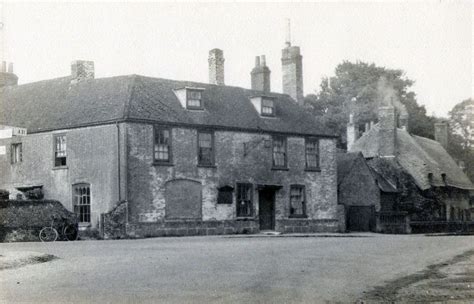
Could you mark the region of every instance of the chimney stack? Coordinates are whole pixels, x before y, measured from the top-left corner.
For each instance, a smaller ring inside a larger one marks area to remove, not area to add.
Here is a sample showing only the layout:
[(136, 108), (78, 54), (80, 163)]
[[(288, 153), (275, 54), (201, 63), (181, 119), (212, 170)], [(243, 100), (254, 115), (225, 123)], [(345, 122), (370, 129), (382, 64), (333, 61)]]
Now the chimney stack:
[(223, 51), (219, 49), (216, 48), (209, 51), (209, 56), (208, 60), (209, 66), (209, 83), (212, 84), (220, 85), (224, 85), (224, 61)]
[(396, 129), (396, 125), (395, 108), (392, 106), (384, 106), (379, 108), (379, 136), (378, 140), (379, 148), (379, 157), (395, 157)]
[(358, 129), (354, 123), (353, 115), (352, 112), (349, 116), (349, 122), (347, 125), (346, 133), (347, 139), (347, 150), (349, 153), (352, 149), (352, 147), (355, 142), (358, 138), (359, 133), (358, 130)]
[(18, 77), (14, 73), (13, 67), (13, 63), (8, 63), (8, 70), (7, 67), (7, 62), (3, 61), (1, 65), (0, 76), (0, 87), (14, 86), (18, 85)]
[(283, 77), (282, 81), (283, 87), (283, 93), (290, 95), (298, 104), (303, 105), (304, 101), (303, 88), (303, 75), (302, 58), (299, 46), (291, 46), (290, 24), (288, 20), (287, 29), (287, 35), (285, 45), (285, 47), (282, 51), (282, 71)]
[(86, 80), (93, 79), (94, 79), (95, 75), (94, 66), (94, 62), (92, 61), (76, 60), (71, 63), (71, 84), (76, 84)]
[(255, 62), (255, 66), (251, 72), (251, 87), (253, 90), (257, 90), (265, 92), (271, 92), (270, 81), (270, 77), (271, 71), (266, 65), (266, 59), (264, 54), (260, 56), (256, 56)]
[(439, 142), (445, 149), (447, 149), (448, 143), (448, 124), (449, 123), (445, 122), (434, 123), (435, 135), (435, 140)]

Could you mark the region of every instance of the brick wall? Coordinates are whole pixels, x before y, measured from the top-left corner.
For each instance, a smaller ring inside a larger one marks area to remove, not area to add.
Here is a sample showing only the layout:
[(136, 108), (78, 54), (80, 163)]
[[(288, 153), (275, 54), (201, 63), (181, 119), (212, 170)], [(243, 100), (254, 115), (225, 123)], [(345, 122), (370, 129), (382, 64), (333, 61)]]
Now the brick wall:
[[(66, 208), (72, 211), (72, 185), (78, 183), (89, 183), (91, 190), (91, 224), (95, 228), (98, 224), (100, 213), (109, 211), (118, 200), (118, 174), (117, 157), (118, 153), (117, 138), (117, 125), (103, 125), (103, 126), (80, 128), (63, 131), (59, 134), (65, 134), (67, 141), (67, 166), (59, 169), (54, 168), (53, 153), (53, 137), (58, 132), (51, 132), (39, 133), (5, 139), (0, 139), (0, 146), (5, 146), (6, 153), (0, 156), (0, 189), (7, 189), (12, 195), (17, 192), (16, 187), (35, 186), (42, 185), (45, 199), (52, 199), (60, 201)], [(21, 142), (23, 147), (23, 161), (16, 164), (11, 164), (10, 151), (12, 142)]]
[[(258, 230), (258, 185), (281, 185), (280, 189), (276, 191), (275, 206), (276, 230), (289, 231), (296, 229), (284, 227), (313, 227), (306, 231), (337, 230), (337, 188), (336, 165), (336, 148), (334, 139), (320, 139), (321, 163), (321, 172), (305, 172), (305, 160), (304, 137), (288, 136), (288, 170), (272, 170), (272, 158), (271, 135), (224, 131), (214, 132), (215, 144), (215, 167), (207, 168), (197, 166), (197, 129), (179, 127), (172, 128), (172, 144), (173, 164), (169, 166), (153, 165), (153, 125), (133, 123), (128, 125), (128, 180), (129, 224), (132, 230), (140, 231), (144, 228), (147, 232), (138, 235), (151, 234), (153, 229), (161, 230), (168, 229), (166, 213), (165, 184), (171, 180), (182, 179), (198, 182), (202, 185), (202, 203), (202, 215), (201, 221), (195, 220), (187, 223), (186, 229), (198, 229), (206, 226), (208, 222), (218, 222), (225, 226), (227, 221), (240, 222), (236, 220), (235, 194), (232, 204), (217, 204), (218, 187), (228, 185), (235, 188), (237, 182), (252, 183), (253, 187), (254, 215), (250, 220), (256, 222), (248, 227), (253, 232)], [(291, 183), (305, 185), (307, 204), (307, 219), (293, 219), (287, 222), (277, 222), (281, 220), (287, 221), (289, 214), (289, 191)], [(244, 143), (251, 147), (244, 154)]]

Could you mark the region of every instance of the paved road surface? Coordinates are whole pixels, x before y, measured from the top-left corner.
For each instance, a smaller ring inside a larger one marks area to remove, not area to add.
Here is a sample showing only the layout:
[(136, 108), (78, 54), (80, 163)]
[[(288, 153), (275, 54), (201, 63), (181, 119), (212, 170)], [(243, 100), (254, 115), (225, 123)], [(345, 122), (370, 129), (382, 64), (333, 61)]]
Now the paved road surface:
[(8, 269), (0, 271), (0, 301), (10, 303), (21, 302), (74, 303), (163, 303), (319, 303), (332, 302), (353, 303), (361, 296), (363, 291), (392, 279), (422, 270), (428, 265), (441, 262), (463, 252), (474, 248), (474, 236), (451, 236), (429, 237), (413, 235), (400, 236), (371, 234), (364, 237), (279, 237), (244, 238), (238, 237), (201, 237), (161, 238), (138, 240), (59, 242), (53, 243), (22, 243), (0, 244), (0, 254), (27, 251), (32, 251), (56, 255), (59, 259), (46, 263), (31, 265), (15, 269)]

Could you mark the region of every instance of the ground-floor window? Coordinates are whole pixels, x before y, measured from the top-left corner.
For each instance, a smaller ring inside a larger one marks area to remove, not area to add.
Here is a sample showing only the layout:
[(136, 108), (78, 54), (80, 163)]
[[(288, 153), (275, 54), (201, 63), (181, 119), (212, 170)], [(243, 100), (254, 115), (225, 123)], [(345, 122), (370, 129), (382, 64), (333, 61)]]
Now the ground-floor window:
[(91, 223), (91, 199), (90, 184), (83, 183), (79, 184), (73, 185), (73, 199), (74, 211), (78, 217), (80, 223)]
[(305, 187), (302, 185), (291, 185), (290, 188), (290, 217), (304, 217), (306, 216), (305, 195)]
[(248, 217), (252, 216), (253, 202), (252, 188), (252, 184), (242, 183), (238, 183), (237, 185), (236, 196), (236, 207), (237, 205), (236, 213), (237, 217)]

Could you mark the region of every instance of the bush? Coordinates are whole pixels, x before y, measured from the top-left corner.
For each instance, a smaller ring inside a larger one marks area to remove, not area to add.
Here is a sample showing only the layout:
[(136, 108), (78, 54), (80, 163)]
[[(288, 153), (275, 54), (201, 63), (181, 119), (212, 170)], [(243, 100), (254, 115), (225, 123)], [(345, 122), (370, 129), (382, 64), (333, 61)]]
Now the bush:
[(9, 198), (9, 193), (10, 195), (9, 191), (2, 189), (0, 189), (0, 200), (8, 200)]

